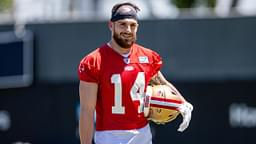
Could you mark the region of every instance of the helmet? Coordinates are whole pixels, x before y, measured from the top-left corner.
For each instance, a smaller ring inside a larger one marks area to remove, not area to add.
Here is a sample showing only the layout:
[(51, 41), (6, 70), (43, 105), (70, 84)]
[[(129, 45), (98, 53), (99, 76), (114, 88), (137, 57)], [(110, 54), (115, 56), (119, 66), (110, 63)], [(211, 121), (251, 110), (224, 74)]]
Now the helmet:
[(145, 117), (146, 117), (154, 122), (158, 124), (164, 124), (168, 122), (173, 121), (180, 113), (178, 110), (178, 109), (183, 102), (181, 98), (177, 95), (175, 91), (170, 88), (169, 86), (165, 85), (156, 85), (152, 86), (147, 86), (147, 90), (145, 99), (144, 112)]

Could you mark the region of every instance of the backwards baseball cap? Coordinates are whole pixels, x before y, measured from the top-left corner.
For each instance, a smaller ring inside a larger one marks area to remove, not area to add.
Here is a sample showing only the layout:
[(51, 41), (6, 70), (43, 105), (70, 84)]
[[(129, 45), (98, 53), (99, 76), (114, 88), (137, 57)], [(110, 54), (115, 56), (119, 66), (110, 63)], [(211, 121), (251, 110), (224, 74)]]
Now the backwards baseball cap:
[(135, 5), (131, 3), (128, 2), (124, 3), (117, 4), (113, 7), (112, 12), (111, 19), (110, 19), (112, 22), (122, 19), (128, 18), (137, 20), (138, 19), (137, 14), (137, 13), (140, 9)]

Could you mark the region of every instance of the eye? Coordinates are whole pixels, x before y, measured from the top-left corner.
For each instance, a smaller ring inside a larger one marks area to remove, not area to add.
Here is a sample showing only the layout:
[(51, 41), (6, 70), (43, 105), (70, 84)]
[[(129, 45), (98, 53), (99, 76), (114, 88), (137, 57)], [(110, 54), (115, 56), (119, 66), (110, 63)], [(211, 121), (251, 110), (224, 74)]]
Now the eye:
[(127, 24), (123, 23), (120, 23), (121, 26), (125, 26)]
[(134, 28), (138, 25), (136, 24), (131, 24), (130, 27), (132, 28)]
[(127, 26), (126, 25), (125, 23), (119, 23), (119, 27), (123, 28)]

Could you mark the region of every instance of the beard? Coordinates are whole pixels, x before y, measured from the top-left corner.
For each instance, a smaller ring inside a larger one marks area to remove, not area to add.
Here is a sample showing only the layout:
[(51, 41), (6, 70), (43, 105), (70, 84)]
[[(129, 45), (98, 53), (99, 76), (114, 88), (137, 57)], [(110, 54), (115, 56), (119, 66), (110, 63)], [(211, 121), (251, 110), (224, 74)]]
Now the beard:
[(120, 33), (119, 35), (115, 32), (114, 31), (113, 38), (119, 46), (126, 49), (131, 48), (131, 47), (135, 42), (136, 40), (136, 36), (135, 36), (131, 34), (131, 37), (129, 38), (122, 38), (121, 35), (123, 34), (127, 34), (125, 33)]

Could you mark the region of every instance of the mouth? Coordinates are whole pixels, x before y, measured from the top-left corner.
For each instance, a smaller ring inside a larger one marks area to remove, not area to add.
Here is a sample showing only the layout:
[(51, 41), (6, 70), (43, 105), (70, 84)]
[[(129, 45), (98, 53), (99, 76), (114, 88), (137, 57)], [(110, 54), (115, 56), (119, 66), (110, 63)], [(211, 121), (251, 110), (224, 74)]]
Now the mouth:
[(130, 34), (121, 34), (122, 37), (126, 39), (131, 39), (132, 37), (132, 35)]

